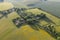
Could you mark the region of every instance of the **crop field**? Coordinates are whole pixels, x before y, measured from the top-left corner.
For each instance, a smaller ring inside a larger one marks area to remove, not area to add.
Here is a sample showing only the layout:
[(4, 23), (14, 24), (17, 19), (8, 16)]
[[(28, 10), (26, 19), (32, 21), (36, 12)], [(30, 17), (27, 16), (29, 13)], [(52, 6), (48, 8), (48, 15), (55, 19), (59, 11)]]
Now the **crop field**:
[[(54, 38), (48, 33), (44, 30), (40, 29), (41, 30), (37, 31), (33, 29), (28, 25), (24, 25), (20, 27), (22, 28), (17, 28), (13, 22), (12, 23), (12, 19), (19, 17), (19, 15), (15, 12), (11, 12), (13, 13), (9, 14), (7, 18), (5, 17), (4, 16), (1, 20), (0, 18), (0, 40), (57, 40)], [(37, 9), (32, 9), (24, 11), (28, 13), (28, 12), (32, 12), (34, 14), (38, 14), (42, 13), (46, 14), (49, 19), (50, 19), (55, 23), (56, 23), (55, 27), (56, 25), (56, 31), (59, 32), (60, 32), (60, 19), (54, 16), (49, 13), (43, 11), (36, 8)], [(14, 7), (11, 3), (0, 3), (0, 11), (6, 10), (11, 8)], [(41, 21), (41, 25), (45, 25), (48, 24), (46, 21)]]

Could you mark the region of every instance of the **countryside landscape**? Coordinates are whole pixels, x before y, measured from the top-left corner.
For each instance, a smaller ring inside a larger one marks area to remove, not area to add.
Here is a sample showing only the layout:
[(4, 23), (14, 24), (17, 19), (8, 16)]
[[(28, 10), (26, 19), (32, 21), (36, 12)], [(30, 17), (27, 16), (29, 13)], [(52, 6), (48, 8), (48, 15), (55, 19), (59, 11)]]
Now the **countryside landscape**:
[[(24, 5), (23, 7), (22, 5), (18, 4), (17, 5), (13, 3), (9, 3), (9, 2), (3, 2), (3, 3), (0, 3), (0, 40), (60, 40), (60, 16), (57, 16), (56, 14), (54, 15), (54, 13), (52, 15), (51, 12), (46, 11), (40, 8), (40, 7), (31, 7), (31, 6), (28, 7), (28, 6)], [(16, 20), (17, 18), (19, 19), (17, 21), (14, 21), (14, 19)], [(7, 14), (5, 15), (4, 12), (6, 12), (7, 11)], [(23, 19), (24, 21), (19, 21), (19, 20)], [(32, 19), (26, 17), (32, 17)], [(18, 23), (17, 21), (19, 21)], [(20, 12), (20, 11), (22, 11)], [(21, 12), (23, 12), (21, 13)], [(36, 22), (36, 21), (38, 21)], [(24, 22), (22, 23), (22, 22)], [(21, 10), (20, 9), (21, 9)], [(12, 11), (11, 10), (12, 10)], [(9, 11), (9, 12), (8, 11)], [(3, 13), (3, 14), (2, 14)], [(26, 15), (25, 14), (26, 14)], [(39, 15), (39, 16), (38, 16)], [(33, 17), (32, 16), (33, 16)], [(30, 20), (29, 20), (30, 19)], [(20, 24), (21, 23), (21, 24)], [(22, 26), (21, 25), (22, 25)]]

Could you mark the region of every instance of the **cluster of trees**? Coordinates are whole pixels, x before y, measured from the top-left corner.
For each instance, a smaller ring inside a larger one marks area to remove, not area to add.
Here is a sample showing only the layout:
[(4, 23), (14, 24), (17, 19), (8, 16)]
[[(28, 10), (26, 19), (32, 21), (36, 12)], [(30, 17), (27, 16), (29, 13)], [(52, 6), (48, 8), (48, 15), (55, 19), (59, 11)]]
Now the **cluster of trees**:
[[(16, 19), (13, 19), (13, 22), (16, 24), (17, 23), (18, 26), (18, 25), (23, 23), (24, 24), (26, 22), (27, 24), (35, 24), (35, 23), (38, 23), (40, 19), (44, 18), (46, 15), (42, 13), (40, 15), (35, 15), (31, 13), (25, 13), (23, 12), (22, 14), (20, 11), (18, 13), (19, 16), (22, 17), (20, 18), (18, 17), (18, 19), (17, 18)], [(20, 19), (18, 20), (18, 19)], [(19, 21), (19, 22), (18, 22)]]
[(17, 19), (13, 19), (13, 23), (19, 28), (25, 23), (25, 20), (19, 17), (15, 18)]
[(58, 35), (59, 36), (56, 30), (54, 25), (49, 24), (48, 26), (44, 26), (44, 30), (48, 32), (50, 35), (56, 39), (57, 39)]
[(0, 18), (0, 19), (4, 17), (9, 17), (7, 15), (15, 11), (15, 12), (19, 11), (23, 11), (27, 9), (25, 8), (17, 8), (13, 7), (13, 8), (6, 10), (0, 11), (0, 15), (1, 13), (2, 15)]

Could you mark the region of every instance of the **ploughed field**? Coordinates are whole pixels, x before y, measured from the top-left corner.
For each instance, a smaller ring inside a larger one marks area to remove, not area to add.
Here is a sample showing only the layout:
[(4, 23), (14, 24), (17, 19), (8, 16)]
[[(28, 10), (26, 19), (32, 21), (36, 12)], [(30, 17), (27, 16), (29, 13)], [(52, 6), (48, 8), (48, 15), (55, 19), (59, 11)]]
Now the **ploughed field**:
[[(15, 27), (17, 26), (12, 22), (13, 19), (19, 17), (19, 15), (15, 12), (11, 12), (13, 13), (9, 14), (7, 18), (5, 17), (4, 16), (1, 20), (0, 18), (0, 40), (55, 40), (55, 38), (54, 38), (48, 33), (44, 30), (40, 29), (38, 30), (40, 31), (37, 31), (33, 29), (28, 25), (24, 25), (20, 28)], [(31, 9), (24, 11), (28, 13), (28, 12), (32, 12), (34, 14), (41, 14), (42, 13), (46, 14), (49, 19), (53, 21), (56, 25), (55, 24), (56, 28), (55, 26), (57, 32), (60, 32), (60, 19), (44, 11), (40, 10), (36, 8), (35, 9)], [(0, 3), (0, 11), (7, 10), (14, 7), (11, 3)], [(42, 19), (40, 23), (42, 24), (40, 25), (45, 25), (49, 23), (43, 20)]]

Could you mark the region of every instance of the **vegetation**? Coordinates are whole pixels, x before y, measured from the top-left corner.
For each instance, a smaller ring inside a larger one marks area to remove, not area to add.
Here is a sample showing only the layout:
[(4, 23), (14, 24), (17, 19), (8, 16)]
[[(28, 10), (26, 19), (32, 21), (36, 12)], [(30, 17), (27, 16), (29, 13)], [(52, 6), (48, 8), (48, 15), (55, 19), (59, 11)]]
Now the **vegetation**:
[[(51, 37), (51, 35), (44, 30), (40, 29), (37, 27), (39, 29), (39, 31), (34, 30), (29, 25), (24, 25), (22, 27), (18, 29), (18, 28), (17, 29), (13, 22), (12, 22), (12, 19), (15, 19), (15, 18), (20, 17), (16, 12), (14, 12), (8, 15), (8, 17), (7, 18), (3, 17), (2, 19), (0, 19), (0, 40), (49, 40), (50, 39), (50, 40), (55, 40), (55, 38)], [(27, 13), (31, 12), (31, 13), (35, 14), (36, 16), (37, 14), (41, 14), (42, 13), (46, 14), (46, 15), (50, 20), (52, 20), (55, 24), (52, 23), (51, 24), (53, 24), (55, 27), (57, 32), (59, 32), (60, 30), (57, 29), (60, 28), (60, 19), (54, 16), (49, 14), (50, 13), (45, 12), (36, 8), (36, 9), (30, 9), (25, 11)], [(1, 3), (0, 6), (1, 9), (0, 10), (6, 10), (13, 7), (14, 6), (11, 4), (8, 5), (8, 3)], [(44, 25), (44, 26), (50, 23), (43, 20), (40, 20), (40, 25)], [(6, 5), (7, 4), (7, 6)], [(10, 6), (10, 5), (12, 5)], [(2, 6), (3, 6), (3, 7)], [(8, 7), (7, 6), (8, 6)], [(7, 8), (6, 7), (7, 7)], [(33, 27), (33, 26), (32, 27)]]

